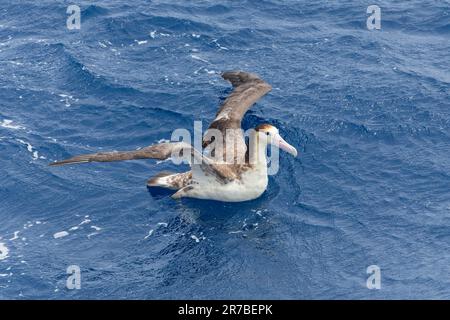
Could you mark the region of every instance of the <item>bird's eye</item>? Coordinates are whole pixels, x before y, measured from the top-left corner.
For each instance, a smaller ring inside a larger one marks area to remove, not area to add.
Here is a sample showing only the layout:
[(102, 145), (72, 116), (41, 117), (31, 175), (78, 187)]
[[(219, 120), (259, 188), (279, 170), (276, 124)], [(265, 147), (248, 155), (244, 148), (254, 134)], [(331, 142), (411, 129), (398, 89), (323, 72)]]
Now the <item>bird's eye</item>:
[(266, 134), (268, 137), (270, 133), (268, 132), (266, 132)]

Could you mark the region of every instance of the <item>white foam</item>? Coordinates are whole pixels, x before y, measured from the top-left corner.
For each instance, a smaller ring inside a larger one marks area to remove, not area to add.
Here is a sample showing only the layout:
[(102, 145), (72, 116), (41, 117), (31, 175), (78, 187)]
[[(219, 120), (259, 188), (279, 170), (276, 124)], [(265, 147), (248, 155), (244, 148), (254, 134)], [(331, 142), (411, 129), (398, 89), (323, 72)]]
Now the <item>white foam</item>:
[(205, 70), (207, 73), (208, 74), (218, 74), (220, 73), (214, 70), (209, 70), (205, 68)]
[(6, 119), (4, 119), (1, 123), (0, 121), (0, 126), (4, 128), (16, 130), (21, 130), (26, 129), (25, 127), (18, 125), (14, 124), (12, 120)]
[(53, 235), (54, 238), (56, 239), (68, 236), (70, 234), (66, 231), (60, 231), (62, 232), (58, 232)]
[(4, 260), (4, 259), (8, 258), (9, 250), (5, 245), (4, 243), (0, 243), (0, 260)]
[(215, 43), (218, 48), (222, 50), (229, 50), (227, 47), (221, 46), (217, 39), (215, 39), (211, 42)]
[[(74, 231), (80, 229), (80, 226), (91, 223), (91, 221), (89, 218), (88, 220), (89, 216), (90, 215), (86, 215), (84, 220), (80, 222), (77, 226), (73, 226), (68, 230), (70, 231)], [(94, 226), (95, 227), (90, 227), (93, 228), (99, 228)]]
[(27, 146), (27, 149), (29, 152), (33, 152), (33, 146), (30, 144), (20, 139), (17, 139), (17, 141)]
[(23, 228), (26, 229), (31, 228), (34, 224), (30, 221), (29, 221), (25, 224), (24, 224)]
[(99, 227), (95, 226), (91, 226), (91, 228), (97, 231), (100, 231), (102, 229)]
[(200, 240), (197, 236), (193, 235), (191, 235), (191, 237), (194, 241), (195, 240), (196, 243), (199, 243), (200, 241)]
[(161, 222), (157, 223), (157, 226), (161, 226), (166, 227), (168, 226), (168, 223), (164, 222)]
[(86, 219), (82, 221), (79, 225), (79, 226), (90, 223), (92, 221), (90, 219)]
[(191, 58), (193, 58), (193, 59), (208, 63), (209, 63), (209, 61), (200, 57), (197, 55), (191, 54)]
[(14, 65), (20, 66), (24, 65), (24, 63), (16, 61), (13, 61), (12, 60), (8, 61), (8, 62)]
[(142, 45), (147, 43), (149, 41), (145, 40), (139, 41), (140, 40), (135, 40), (138, 45)]
[(149, 33), (149, 34), (152, 39), (154, 39), (156, 36), (156, 30), (153, 31)]
[(8, 240), (12, 241), (15, 240), (19, 238), (18, 235), (20, 231), (15, 231), (13, 237)]
[(29, 143), (21, 139), (16, 139), (18, 142), (26, 146), (29, 153), (30, 152), (32, 154), (33, 160), (44, 159), (46, 158), (44, 157), (40, 157), (38, 151), (35, 150), (33, 146)]
[(151, 229), (148, 234), (148, 235), (143, 238), (146, 239), (150, 237), (154, 232), (154, 231), (155, 230)]

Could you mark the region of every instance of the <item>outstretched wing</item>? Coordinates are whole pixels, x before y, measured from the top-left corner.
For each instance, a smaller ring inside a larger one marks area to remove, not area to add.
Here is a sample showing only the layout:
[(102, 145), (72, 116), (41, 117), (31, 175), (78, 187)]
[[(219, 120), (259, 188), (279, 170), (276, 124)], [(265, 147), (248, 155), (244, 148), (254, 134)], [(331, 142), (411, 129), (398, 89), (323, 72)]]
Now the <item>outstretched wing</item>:
[(173, 157), (181, 157), (189, 162), (192, 167), (196, 167), (208, 174), (214, 175), (220, 181), (226, 182), (236, 179), (237, 177), (234, 173), (229, 171), (226, 167), (213, 163), (211, 159), (203, 155), (189, 144), (182, 142), (175, 142), (171, 143), (162, 143), (143, 148), (139, 150), (132, 151), (112, 152), (106, 152), (82, 155), (73, 157), (68, 159), (51, 163), (50, 166), (59, 166), (71, 164), (76, 164), (94, 162), (108, 162), (132, 160), (143, 159), (153, 159), (164, 160)]
[(172, 154), (178, 150), (179, 152), (183, 147), (191, 149), (190, 145), (183, 143), (162, 143), (143, 148), (139, 150), (119, 152), (106, 152), (82, 155), (73, 157), (68, 159), (51, 163), (50, 166), (58, 166), (70, 164), (74, 164), (94, 162), (107, 162), (131, 160), (142, 159), (155, 159), (164, 160), (170, 158)]
[(210, 125), (209, 128), (214, 128), (223, 131), (228, 128), (239, 129), (241, 126), (241, 121), (246, 112), (253, 104), (270, 91), (272, 87), (267, 83), (261, 79), (256, 74), (240, 71), (229, 71), (222, 74), (223, 78), (231, 82), (234, 88), (232, 92), (220, 107), (216, 115), (216, 117)]
[[(269, 92), (273, 87), (264, 81), (255, 74), (241, 71), (229, 71), (223, 73), (222, 77), (226, 80), (230, 81), (234, 88), (232, 92), (220, 107), (215, 118), (207, 130), (203, 139), (203, 148), (205, 148), (215, 140), (214, 134), (212, 129), (219, 130), (224, 140), (221, 148), (213, 148), (215, 152), (220, 152), (226, 160), (226, 152), (231, 150), (234, 147), (234, 155), (239, 154), (245, 154), (246, 145), (241, 128), (241, 121), (245, 114), (251, 106), (263, 96)], [(227, 142), (233, 141), (234, 146), (225, 146)]]

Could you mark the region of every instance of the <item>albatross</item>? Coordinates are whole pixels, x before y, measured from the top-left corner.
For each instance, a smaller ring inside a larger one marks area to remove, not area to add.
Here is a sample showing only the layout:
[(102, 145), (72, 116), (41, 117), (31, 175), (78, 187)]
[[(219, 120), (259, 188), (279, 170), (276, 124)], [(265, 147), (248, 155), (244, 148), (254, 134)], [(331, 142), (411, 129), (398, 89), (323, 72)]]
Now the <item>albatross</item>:
[(297, 150), (283, 139), (275, 126), (268, 124), (261, 124), (252, 130), (248, 136), (248, 145), (241, 127), (241, 122), (245, 114), (252, 105), (271, 90), (271, 86), (255, 74), (241, 71), (229, 71), (222, 73), (222, 77), (233, 85), (233, 90), (220, 107), (214, 119), (203, 136), (202, 145), (202, 150), (197, 150), (190, 144), (186, 142), (165, 142), (156, 144), (134, 151), (123, 151), (105, 152), (76, 156), (65, 160), (53, 162), (51, 166), (96, 162), (106, 162), (143, 159), (151, 159), (164, 160), (178, 156), (190, 163), (190, 170), (182, 173), (162, 172), (151, 178), (147, 182), (147, 187), (162, 187), (177, 191), (171, 197), (177, 199), (185, 197), (215, 200), (227, 202), (238, 202), (256, 199), (264, 193), (268, 184), (268, 172), (267, 149), (270, 144), (291, 154), (296, 158)]

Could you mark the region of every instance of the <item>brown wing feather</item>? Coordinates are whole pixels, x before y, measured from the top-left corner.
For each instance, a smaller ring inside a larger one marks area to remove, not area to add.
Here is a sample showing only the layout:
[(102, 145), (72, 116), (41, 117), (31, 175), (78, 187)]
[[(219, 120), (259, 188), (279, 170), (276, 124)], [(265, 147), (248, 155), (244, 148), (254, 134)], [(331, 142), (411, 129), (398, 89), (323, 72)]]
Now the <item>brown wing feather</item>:
[(242, 118), (251, 106), (263, 96), (269, 92), (273, 87), (264, 81), (255, 74), (241, 71), (229, 71), (223, 73), (222, 77), (232, 83), (234, 89), (221, 106), (209, 128), (216, 128), (220, 130), (228, 128), (240, 128)]
[(73, 164), (93, 162), (107, 162), (131, 160), (142, 159), (155, 159), (164, 160), (170, 157), (173, 151), (177, 148), (180, 150), (184, 147), (190, 148), (190, 146), (186, 144), (180, 143), (162, 143), (143, 148), (139, 150), (132, 151), (116, 152), (109, 152), (89, 154), (77, 156), (64, 160), (55, 162), (50, 164), (50, 166), (59, 166), (69, 164)]
[(188, 160), (191, 165), (194, 164), (198, 165), (203, 171), (214, 175), (221, 181), (229, 181), (235, 179), (236, 177), (234, 173), (221, 166), (214, 163), (207, 157), (203, 155), (187, 143), (181, 142), (174, 142), (172, 143), (162, 143), (143, 148), (135, 151), (111, 152), (106, 152), (82, 155), (73, 157), (68, 159), (51, 163), (50, 166), (59, 166), (71, 164), (76, 164), (94, 162), (108, 162), (132, 160), (143, 159), (155, 159), (164, 160), (170, 158), (172, 155), (177, 156), (184, 156), (185, 151), (187, 156), (183, 157)]
[[(223, 79), (230, 81), (234, 88), (232, 92), (220, 107), (213, 122), (210, 125), (207, 131), (203, 140), (203, 149), (212, 143), (213, 140), (209, 134), (212, 130), (209, 129), (215, 129), (220, 131), (224, 139), (223, 144), (223, 149), (219, 150), (214, 146), (211, 154), (218, 152), (225, 160), (227, 148), (234, 148), (235, 159), (240, 155), (245, 154), (246, 150), (245, 140), (241, 131), (241, 121), (245, 114), (251, 106), (263, 96), (269, 92), (273, 87), (264, 81), (255, 74), (241, 71), (229, 71), (222, 74)], [(226, 146), (226, 141), (234, 141), (234, 147)], [(229, 130), (227, 134), (227, 129), (236, 129), (234, 130)], [(228, 137), (226, 135), (234, 135)]]

